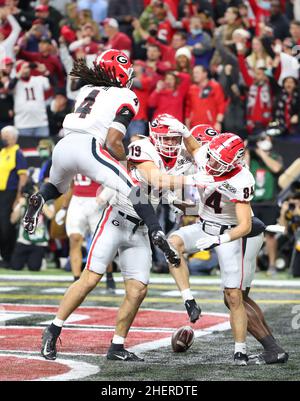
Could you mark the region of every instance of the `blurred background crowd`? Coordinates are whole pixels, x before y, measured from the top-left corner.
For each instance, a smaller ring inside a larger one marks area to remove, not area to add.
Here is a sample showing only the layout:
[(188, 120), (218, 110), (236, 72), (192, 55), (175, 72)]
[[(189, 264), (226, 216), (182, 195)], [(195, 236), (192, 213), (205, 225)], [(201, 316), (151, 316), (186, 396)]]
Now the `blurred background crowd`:
[[(0, 266), (20, 270), (26, 266), (31, 270), (39, 270), (45, 266), (45, 261), (67, 269), (69, 263), (61, 265), (61, 257), (68, 257), (70, 248), (79, 246), (84, 258), (88, 242), (85, 233), (80, 240), (69, 241), (63, 224), (55, 217), (61, 208), (67, 209), (66, 199), (47, 205), (38, 231), (34, 237), (28, 237), (20, 224), (26, 206), (27, 198), (49, 175), (53, 146), (63, 136), (62, 123), (66, 115), (72, 110), (78, 87), (69, 75), (75, 59), (85, 58), (91, 65), (97, 54), (111, 48), (119, 49), (130, 55), (136, 70), (132, 88), (141, 102), (139, 112), (128, 128), (125, 140), (126, 145), (134, 134), (148, 135), (148, 121), (161, 113), (171, 114), (191, 128), (198, 124), (208, 124), (219, 131), (236, 133), (244, 139), (247, 146), (247, 161), (256, 180), (255, 197), (253, 203), (254, 213), (268, 225), (280, 224), (286, 228), (285, 234), (266, 233), (266, 242), (259, 259), (259, 268), (272, 276), (280, 269), (289, 269), (295, 277), (300, 275), (300, 130), (299, 62), (300, 58), (300, 0), (164, 0), (52, 0), (0, 0), (0, 127), (1, 131), (0, 172)], [(189, 256), (191, 274), (209, 274), (217, 267), (216, 256), (208, 251)], [(194, 220), (190, 217), (177, 219), (167, 205), (160, 207), (160, 216), (166, 232)], [(153, 271), (164, 272), (168, 269), (161, 255), (155, 253)]]

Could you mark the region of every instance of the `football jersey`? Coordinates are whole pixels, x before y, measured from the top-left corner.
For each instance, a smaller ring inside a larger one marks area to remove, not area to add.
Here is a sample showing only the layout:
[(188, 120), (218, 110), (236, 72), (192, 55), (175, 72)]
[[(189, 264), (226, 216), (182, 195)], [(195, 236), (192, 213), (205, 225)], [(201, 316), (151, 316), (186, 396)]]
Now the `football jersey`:
[[(249, 169), (241, 165), (225, 175), (218, 177), (214, 177), (215, 182), (211, 184), (204, 190), (199, 191), (200, 198), (199, 211), (199, 215), (202, 219), (224, 225), (234, 225), (238, 224), (235, 208), (235, 204), (238, 202), (249, 202), (253, 199), (255, 180)], [(207, 149), (200, 149), (201, 157), (197, 158), (199, 170), (205, 173), (205, 167), (207, 160)]]
[(89, 178), (80, 174), (78, 174), (74, 177), (73, 194), (74, 196), (81, 197), (96, 197), (97, 195), (98, 190), (100, 187), (100, 185)]
[(14, 95), (15, 126), (19, 129), (42, 127), (48, 127), (48, 121), (45, 98), (45, 91), (49, 90), (50, 86), (48, 78), (40, 76), (33, 76), (27, 81), (19, 79), (14, 90)]
[[(135, 163), (153, 162), (158, 169), (163, 173), (177, 176), (182, 174), (191, 167), (192, 162), (184, 152), (176, 158), (170, 160), (170, 163), (165, 163), (155, 147), (147, 137), (133, 142), (129, 146), (129, 150), (128, 161)], [(134, 182), (141, 183), (144, 191), (149, 196), (151, 204), (155, 208), (157, 207), (160, 201), (162, 193), (159, 189), (148, 186), (147, 182), (139, 172), (136, 166), (133, 166), (130, 170), (130, 174)], [(128, 198), (119, 193), (116, 193), (110, 201), (110, 204), (121, 210), (128, 215), (139, 218), (135, 212), (131, 203)]]
[[(93, 135), (100, 143), (103, 147), (106, 139), (108, 130), (112, 125), (116, 115), (125, 105), (131, 110), (134, 116), (138, 111), (139, 104), (137, 98), (133, 91), (127, 88), (107, 87), (96, 87), (88, 85), (83, 87), (80, 91), (77, 98), (73, 113), (68, 114), (65, 119), (63, 125), (65, 135), (76, 132)], [(124, 134), (127, 132), (124, 126)]]

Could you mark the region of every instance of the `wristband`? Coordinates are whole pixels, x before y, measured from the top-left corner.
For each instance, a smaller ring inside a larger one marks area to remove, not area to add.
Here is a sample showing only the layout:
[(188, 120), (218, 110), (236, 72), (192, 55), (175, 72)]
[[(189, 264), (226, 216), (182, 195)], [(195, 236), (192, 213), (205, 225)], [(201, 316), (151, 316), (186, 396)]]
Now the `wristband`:
[(218, 236), (219, 241), (219, 245), (230, 242), (231, 240), (231, 238), (229, 234), (230, 233), (226, 233)]

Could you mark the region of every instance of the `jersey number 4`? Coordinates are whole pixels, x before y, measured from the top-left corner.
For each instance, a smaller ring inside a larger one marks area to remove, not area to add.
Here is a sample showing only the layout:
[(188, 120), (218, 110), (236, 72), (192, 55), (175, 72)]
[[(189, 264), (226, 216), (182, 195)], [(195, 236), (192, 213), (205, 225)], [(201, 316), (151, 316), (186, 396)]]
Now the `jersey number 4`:
[(79, 114), (79, 117), (84, 119), (87, 115), (91, 113), (92, 109), (93, 106), (96, 100), (96, 98), (100, 92), (99, 90), (93, 90), (93, 91), (89, 93), (89, 94), (84, 100), (81, 104), (75, 111), (76, 114)]
[(216, 191), (214, 193), (207, 198), (206, 203), (205, 201), (206, 206), (213, 208), (215, 213), (218, 214), (222, 213), (221, 202), (222, 194)]

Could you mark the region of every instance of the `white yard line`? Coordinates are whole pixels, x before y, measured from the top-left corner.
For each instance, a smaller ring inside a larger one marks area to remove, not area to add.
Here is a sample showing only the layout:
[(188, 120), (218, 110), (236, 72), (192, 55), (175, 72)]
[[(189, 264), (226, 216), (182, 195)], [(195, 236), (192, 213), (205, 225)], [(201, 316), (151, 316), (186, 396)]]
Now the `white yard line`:
[[(19, 281), (27, 281), (31, 282), (33, 281), (48, 282), (46, 281), (61, 282), (65, 281), (68, 282), (73, 282), (73, 279), (71, 275), (61, 275), (57, 276), (53, 275), (40, 275), (42, 276), (34, 275), (0, 275), (0, 281), (10, 280)], [(255, 287), (293, 287), (300, 288), (300, 279), (286, 280), (274, 280), (260, 279), (258, 280), (254, 280), (253, 285)], [(190, 277), (191, 284), (204, 285), (221, 285), (221, 278), (206, 278)], [(175, 284), (173, 279), (168, 277), (151, 277), (150, 280), (150, 284)], [(115, 282), (123, 282), (122, 277), (115, 277)]]

